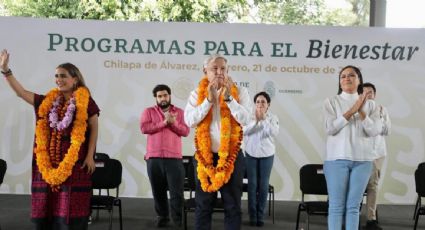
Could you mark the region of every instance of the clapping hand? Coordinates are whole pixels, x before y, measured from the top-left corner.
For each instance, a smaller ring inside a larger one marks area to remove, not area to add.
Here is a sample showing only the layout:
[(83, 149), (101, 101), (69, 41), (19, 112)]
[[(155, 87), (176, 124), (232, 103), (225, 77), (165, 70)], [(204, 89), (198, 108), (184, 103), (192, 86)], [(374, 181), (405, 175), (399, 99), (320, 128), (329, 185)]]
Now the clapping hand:
[(167, 111), (167, 112), (164, 113), (165, 118), (164, 123), (169, 124), (173, 124), (176, 120), (177, 114), (174, 114)]
[(208, 91), (208, 101), (211, 103), (215, 103), (217, 99), (218, 95), (217, 91), (219, 86), (218, 80), (219, 79), (215, 78), (211, 81), (210, 81), (207, 89)]
[(220, 95), (222, 94), (224, 98), (228, 98), (229, 97), (231, 93), (231, 89), (234, 84), (235, 84), (232, 79), (231, 77), (226, 74), (225, 76), (225, 80), (223, 86), (224, 87), (221, 87), (220, 91)]
[(358, 100), (356, 102), (353, 107), (356, 112), (361, 112), (362, 108), (364, 105), (366, 101), (369, 97), (371, 93), (372, 92), (366, 92), (368, 93), (363, 93), (360, 95), (359, 96)]
[(170, 115), (168, 121), (169, 124), (173, 124), (176, 120), (177, 114), (169, 113)]
[(359, 113), (361, 121), (362, 120), (364, 120), (366, 116), (366, 115), (362, 109), (367, 99), (371, 93), (371, 92), (360, 94), (359, 97), (355, 103), (347, 113), (343, 115), (345, 116), (347, 120), (356, 113)]
[(353, 113), (360, 112), (360, 111), (363, 106), (365, 101), (365, 97), (364, 94), (361, 94), (355, 103), (352, 107), (352, 109)]
[(264, 108), (256, 108), (255, 114), (257, 122), (265, 119), (266, 117), (266, 109)]

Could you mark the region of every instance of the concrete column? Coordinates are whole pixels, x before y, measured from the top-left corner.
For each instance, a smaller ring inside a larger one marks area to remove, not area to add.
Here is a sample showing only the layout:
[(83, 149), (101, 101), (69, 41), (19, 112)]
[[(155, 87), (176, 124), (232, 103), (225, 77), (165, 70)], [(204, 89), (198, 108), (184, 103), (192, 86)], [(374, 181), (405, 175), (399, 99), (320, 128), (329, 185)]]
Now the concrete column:
[(370, 0), (370, 13), (369, 26), (372, 27), (385, 27), (386, 25), (386, 0)]

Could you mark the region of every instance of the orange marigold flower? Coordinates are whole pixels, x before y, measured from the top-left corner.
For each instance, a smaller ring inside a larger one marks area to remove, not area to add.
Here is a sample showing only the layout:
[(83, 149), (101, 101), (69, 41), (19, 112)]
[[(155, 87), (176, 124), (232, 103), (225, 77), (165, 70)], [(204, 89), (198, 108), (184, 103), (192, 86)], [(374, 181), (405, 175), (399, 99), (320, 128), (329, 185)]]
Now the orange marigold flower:
[[(238, 122), (231, 116), (231, 113), (226, 103), (224, 102), (222, 97), (220, 97), (220, 104), (221, 126), (220, 135), (219, 158), (215, 167), (213, 165), (211, 147), (211, 139), (209, 130), (212, 120), (212, 110), (210, 110), (206, 117), (198, 124), (195, 134), (195, 148), (196, 146), (195, 158), (198, 162), (197, 170), (202, 190), (206, 192), (214, 192), (220, 189), (223, 185), (229, 181), (234, 169), (234, 162), (240, 149), (242, 134), (242, 129)], [(198, 88), (198, 98), (197, 105), (201, 104), (208, 96), (207, 88), (209, 83), (207, 77), (204, 77), (201, 81)], [(235, 85), (231, 89), (231, 96), (237, 101), (239, 101), (238, 89)]]
[(39, 107), (38, 112), (39, 119), (36, 124), (36, 146), (34, 150), (36, 157), (36, 162), (44, 180), (53, 188), (57, 188), (61, 184), (72, 174), (72, 170), (78, 158), (78, 153), (82, 144), (85, 140), (85, 133), (87, 129), (87, 121), (88, 117), (87, 110), (90, 95), (88, 91), (85, 87), (79, 87), (74, 93), (76, 101), (76, 114), (75, 119), (71, 133), (71, 145), (65, 155), (63, 160), (59, 164), (57, 168), (53, 168), (51, 163), (47, 146), (47, 141), (50, 134), (50, 129), (48, 125), (48, 114), (56, 98), (59, 94), (59, 90), (56, 88), (47, 93), (47, 94)]

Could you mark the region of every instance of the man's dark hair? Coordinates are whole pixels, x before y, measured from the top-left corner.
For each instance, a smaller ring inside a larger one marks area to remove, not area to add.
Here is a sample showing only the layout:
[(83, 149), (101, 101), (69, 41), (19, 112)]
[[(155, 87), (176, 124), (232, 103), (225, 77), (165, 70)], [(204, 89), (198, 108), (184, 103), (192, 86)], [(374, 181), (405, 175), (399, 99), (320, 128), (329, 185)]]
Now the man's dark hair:
[(367, 83), (363, 83), (363, 87), (368, 87), (372, 88), (375, 94), (376, 94), (376, 89), (374, 85), (375, 84), (373, 84), (369, 82), (365, 82)]
[(158, 96), (156, 95), (158, 91), (161, 91), (166, 90), (169, 95), (171, 95), (171, 89), (169, 88), (170, 87), (164, 84), (159, 84), (155, 86), (152, 92), (153, 92), (153, 95), (154, 97)]

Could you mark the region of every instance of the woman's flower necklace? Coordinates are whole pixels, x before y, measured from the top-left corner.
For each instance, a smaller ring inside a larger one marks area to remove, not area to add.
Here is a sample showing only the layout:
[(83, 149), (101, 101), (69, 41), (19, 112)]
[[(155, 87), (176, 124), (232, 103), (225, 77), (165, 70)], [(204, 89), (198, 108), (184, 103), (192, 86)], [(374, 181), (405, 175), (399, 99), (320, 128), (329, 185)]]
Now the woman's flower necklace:
[[(60, 131), (55, 128), (53, 128), (52, 130), (51, 128), (50, 139), (50, 143), (49, 154), (51, 163), (54, 168), (57, 167), (61, 160), (62, 159), (61, 148), (62, 131)], [(61, 100), (56, 100), (59, 104), (55, 107), (59, 107), (58, 112), (56, 115), (60, 118), (57, 119), (63, 119), (64, 117), (69, 104), (69, 99), (67, 103), (64, 103), (63, 97), (61, 96), (56, 97), (60, 99)], [(49, 120), (50, 118), (51, 117), (49, 113)]]
[(51, 138), (49, 123), (49, 113), (54, 103), (59, 95), (59, 91), (57, 88), (49, 91), (39, 107), (38, 112), (39, 119), (37, 120), (36, 129), (36, 148), (35, 146), (36, 162), (41, 173), (42, 177), (52, 188), (56, 188), (64, 182), (72, 174), (72, 170), (75, 164), (78, 159), (78, 155), (81, 145), (85, 140), (85, 133), (87, 129), (87, 122), (88, 118), (87, 109), (90, 95), (88, 90), (84, 87), (80, 87), (74, 92), (76, 111), (75, 118), (71, 132), (71, 144), (63, 159), (56, 168), (53, 166), (49, 156), (49, 138)]
[(76, 106), (75, 105), (75, 97), (72, 97), (69, 101), (69, 105), (68, 103), (67, 109), (63, 118), (62, 121), (58, 121), (59, 119), (59, 112), (58, 110), (62, 108), (61, 107), (58, 109), (59, 105), (62, 105), (61, 101), (63, 101), (63, 97), (62, 95), (57, 97), (55, 101), (53, 102), (53, 106), (50, 111), (49, 115), (50, 127), (55, 129), (59, 131), (61, 131), (66, 128), (71, 124)]
[[(196, 148), (195, 157), (198, 162), (197, 167), (198, 178), (201, 183), (202, 190), (206, 192), (213, 192), (217, 191), (225, 184), (229, 181), (234, 169), (234, 163), (236, 160), (240, 147), (243, 135), (242, 132), (242, 128), (236, 120), (231, 115), (230, 109), (224, 101), (222, 96), (220, 96), (220, 113), (221, 117), (220, 140), (220, 144), (218, 152), (219, 157), (216, 168), (213, 164), (213, 155), (211, 148), (210, 126), (212, 121), (212, 107), (204, 119), (197, 125), (195, 136), (195, 146)], [(198, 99), (197, 104), (200, 105), (208, 95), (207, 89), (209, 82), (206, 76), (201, 81), (198, 88)], [(238, 88), (234, 85), (231, 89), (231, 96), (237, 101), (239, 101)]]

